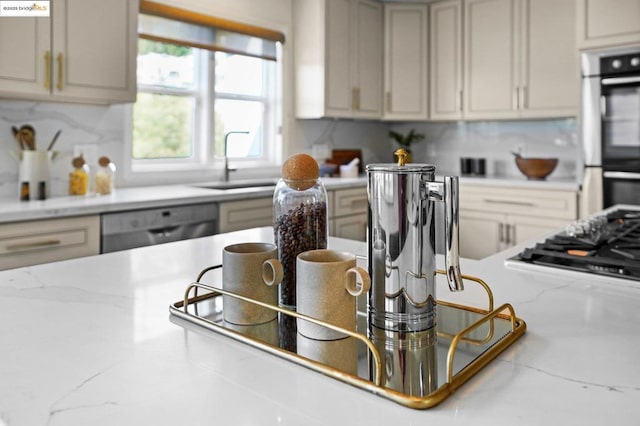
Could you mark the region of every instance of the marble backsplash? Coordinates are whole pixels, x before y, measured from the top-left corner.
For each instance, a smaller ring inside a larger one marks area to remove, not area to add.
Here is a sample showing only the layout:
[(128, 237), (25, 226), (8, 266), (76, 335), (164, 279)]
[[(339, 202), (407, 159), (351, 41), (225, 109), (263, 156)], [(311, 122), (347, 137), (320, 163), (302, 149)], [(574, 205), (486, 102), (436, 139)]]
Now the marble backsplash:
[(482, 158), (486, 159), (486, 176), (507, 177), (524, 177), (516, 166), (512, 151), (520, 152), (523, 156), (536, 157), (554, 157), (559, 159), (558, 165), (550, 178), (572, 179), (581, 175), (583, 166), (575, 119), (558, 119), (553, 120), (470, 122), (427, 122), (405, 123), (392, 126), (395, 131), (406, 132), (413, 129), (425, 135), (425, 140), (412, 146), (412, 154), (415, 161), (426, 162), (435, 164), (439, 174), (458, 174), (460, 170), (460, 157)]
[[(423, 122), (401, 123), (325, 119), (321, 120), (292, 120), (290, 152), (311, 152), (315, 144), (325, 145), (328, 149), (362, 149), (364, 163), (391, 162), (394, 145), (387, 134), (389, 129), (406, 132), (413, 128), (425, 135), (425, 140), (412, 147), (414, 161), (436, 164), (439, 174), (459, 174), (459, 157), (481, 157), (487, 159), (487, 175), (522, 177), (515, 165), (511, 151), (520, 150), (523, 155), (557, 157), (561, 160), (551, 177), (568, 178), (579, 176), (582, 166), (575, 119), (519, 121), (467, 122)], [(10, 129), (29, 123), (35, 127), (38, 147), (44, 150), (57, 130), (63, 130), (55, 148), (58, 153), (52, 165), (51, 196), (66, 195), (71, 158), (81, 151), (89, 163), (95, 163), (98, 156), (107, 155), (120, 167), (126, 163), (125, 135), (130, 132), (127, 107), (123, 105), (99, 106), (1, 100), (0, 105), (0, 196), (10, 196), (18, 193), (18, 163), (12, 155), (19, 149)], [(119, 168), (116, 184), (121, 187), (148, 183), (131, 179)], [(171, 183), (171, 178), (167, 177), (161, 183)], [(196, 175), (195, 180), (202, 180), (202, 175)]]

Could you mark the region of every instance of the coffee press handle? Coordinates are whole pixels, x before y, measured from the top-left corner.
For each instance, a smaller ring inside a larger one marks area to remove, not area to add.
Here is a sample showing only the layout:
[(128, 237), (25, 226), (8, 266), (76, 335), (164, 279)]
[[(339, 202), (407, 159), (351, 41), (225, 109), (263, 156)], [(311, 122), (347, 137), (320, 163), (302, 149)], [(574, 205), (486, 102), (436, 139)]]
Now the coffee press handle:
[(461, 271), (459, 265), (459, 188), (457, 176), (444, 176), (443, 201), (444, 201), (445, 245), (445, 267), (447, 280), (451, 291), (462, 291), (464, 288)]

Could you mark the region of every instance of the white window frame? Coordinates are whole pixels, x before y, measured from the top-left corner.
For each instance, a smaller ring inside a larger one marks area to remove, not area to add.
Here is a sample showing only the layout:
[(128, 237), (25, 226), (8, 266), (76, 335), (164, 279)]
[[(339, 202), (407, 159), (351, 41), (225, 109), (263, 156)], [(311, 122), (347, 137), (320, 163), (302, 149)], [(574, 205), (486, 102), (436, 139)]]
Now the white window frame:
[[(199, 69), (196, 73), (196, 78), (205, 80), (207, 84), (198, 84), (203, 89), (196, 98), (196, 117), (194, 117), (194, 128), (193, 155), (189, 158), (161, 159), (135, 159), (131, 157), (133, 138), (133, 103), (125, 107), (125, 127), (130, 129), (125, 140), (125, 177), (130, 180), (153, 183), (159, 183), (216, 179), (222, 176), (224, 164), (224, 157), (214, 153), (214, 143), (215, 125), (213, 121), (216, 96), (214, 92), (215, 84), (215, 52), (197, 49)], [(241, 95), (223, 94), (220, 99), (262, 100), (264, 104), (263, 131), (263, 157), (259, 159), (229, 157), (229, 161), (234, 168), (241, 169), (243, 177), (270, 174), (282, 160), (283, 143), (281, 131), (282, 127), (282, 50), (279, 46), (277, 60), (272, 71), (263, 76), (270, 79), (269, 86), (270, 93), (262, 97)], [(165, 87), (161, 88), (146, 86), (143, 91), (158, 91), (169, 94), (175, 92)], [(184, 94), (184, 90), (177, 90), (176, 93)], [(230, 177), (234, 179), (234, 172)]]

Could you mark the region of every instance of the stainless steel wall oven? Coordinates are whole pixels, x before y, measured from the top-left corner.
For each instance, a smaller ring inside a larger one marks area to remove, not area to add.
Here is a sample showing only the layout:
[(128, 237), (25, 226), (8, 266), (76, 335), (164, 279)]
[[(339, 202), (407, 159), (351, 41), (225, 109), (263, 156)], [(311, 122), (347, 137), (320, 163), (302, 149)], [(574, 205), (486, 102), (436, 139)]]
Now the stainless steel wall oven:
[(585, 170), (583, 186), (583, 216), (616, 204), (640, 204), (640, 46), (632, 48), (583, 53), (581, 58), (582, 72), (582, 97), (581, 132), (585, 156)]

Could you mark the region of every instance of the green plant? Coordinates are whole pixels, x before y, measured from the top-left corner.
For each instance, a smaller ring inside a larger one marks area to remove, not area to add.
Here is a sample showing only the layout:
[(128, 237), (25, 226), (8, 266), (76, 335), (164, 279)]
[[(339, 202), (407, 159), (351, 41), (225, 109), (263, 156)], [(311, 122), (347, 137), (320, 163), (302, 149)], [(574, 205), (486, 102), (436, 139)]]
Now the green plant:
[(392, 130), (389, 131), (389, 136), (395, 140), (397, 144), (404, 148), (408, 151), (410, 151), (410, 147), (412, 143), (417, 142), (424, 140), (425, 136), (422, 134), (415, 132), (415, 129), (411, 129), (406, 135), (396, 132)]

